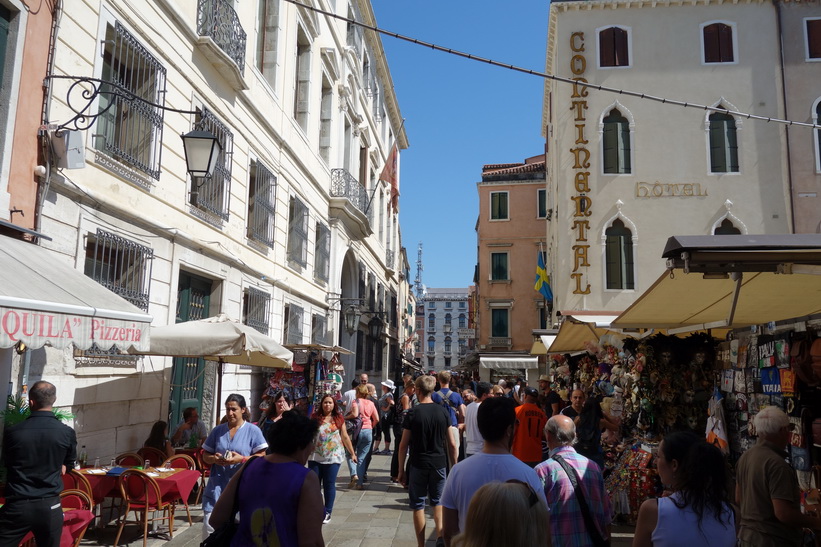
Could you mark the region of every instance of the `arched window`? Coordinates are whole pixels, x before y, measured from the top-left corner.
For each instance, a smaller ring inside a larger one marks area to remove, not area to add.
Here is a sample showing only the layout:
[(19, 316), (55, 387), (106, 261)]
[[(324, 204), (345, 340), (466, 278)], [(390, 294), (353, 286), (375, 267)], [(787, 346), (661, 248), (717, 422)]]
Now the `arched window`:
[(725, 218), (720, 225), (716, 227), (714, 231), (714, 235), (724, 235), (741, 234), (741, 230), (734, 225), (730, 219)]
[(428, 317), (428, 327), (431, 328), (435, 328), (435, 316), (434, 314), (430, 314)]
[(444, 351), (446, 352), (450, 352), (451, 350), (452, 339), (450, 337), (446, 337), (445, 339), (444, 346)]
[(435, 350), (435, 338), (433, 337), (429, 337), (428, 340), (428, 352), (434, 352)]
[(627, 30), (617, 27), (611, 27), (599, 31), (599, 67), (624, 67), (629, 66), (628, 37)]
[(466, 317), (464, 314), (460, 314), (458, 320), (459, 324), (459, 328), (466, 328)]
[(452, 318), (450, 313), (447, 313), (445, 317), (445, 324), (447, 325), (451, 325)]
[(721, 112), (715, 112), (709, 116), (710, 172), (715, 173), (739, 172), (737, 136), (736, 122), (732, 115)]
[(727, 24), (718, 22), (707, 25), (703, 27), (703, 37), (704, 63), (730, 63), (734, 62), (733, 40), (733, 27)]
[(634, 268), (632, 234), (621, 219), (616, 219), (605, 231), (606, 285), (607, 289), (634, 289)]
[(629, 122), (618, 109), (613, 108), (603, 120), (603, 156), (604, 174), (624, 174), (631, 173), (631, 149)]

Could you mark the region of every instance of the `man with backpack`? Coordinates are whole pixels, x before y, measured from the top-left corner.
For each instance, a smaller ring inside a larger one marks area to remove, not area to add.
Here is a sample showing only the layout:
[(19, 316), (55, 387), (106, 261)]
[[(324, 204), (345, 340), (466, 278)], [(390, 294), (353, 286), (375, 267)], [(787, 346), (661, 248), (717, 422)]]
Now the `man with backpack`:
[[(437, 374), (437, 379), (441, 390), (433, 392), (431, 397), (433, 402), (442, 406), (448, 411), (451, 421), (451, 427), (449, 427), (449, 432), (453, 438), (458, 454), (460, 442), (460, 437), (458, 429), (459, 424), (464, 423), (465, 411), (465, 406), (462, 398), (459, 393), (450, 389), (450, 383), (452, 376), (449, 371), (442, 371)], [(450, 461), (449, 466), (451, 467), (456, 464), (456, 461)]]

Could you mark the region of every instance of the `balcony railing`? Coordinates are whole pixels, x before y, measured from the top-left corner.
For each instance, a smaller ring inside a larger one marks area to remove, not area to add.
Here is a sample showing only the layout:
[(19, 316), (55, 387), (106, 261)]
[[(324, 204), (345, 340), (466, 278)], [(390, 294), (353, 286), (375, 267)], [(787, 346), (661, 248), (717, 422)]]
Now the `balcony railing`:
[(447, 324), (447, 323), (443, 325), (443, 332), (446, 333), (450, 333), (452, 332), (452, 328), (451, 324)]
[(395, 269), (395, 258), (394, 253), (392, 249), (387, 249), (386, 252), (386, 256), (385, 263), (387, 268), (392, 270)]
[(451, 350), (444, 350), (443, 355), (446, 357), (450, 357), (452, 354)]
[(426, 355), (429, 356), (435, 356), (435, 350), (430, 350), (430, 349), (426, 351)]
[(244, 70), (246, 45), (246, 33), (241, 26), (239, 18), (230, 3), (225, 0), (199, 0), (198, 9), (198, 35), (203, 36), (209, 36), (236, 64), (242, 74)]
[(508, 337), (490, 337), (488, 343), (491, 346), (499, 346), (510, 347), (512, 344), (512, 338)]
[(364, 214), (367, 204), (367, 192), (363, 185), (358, 182), (347, 170), (340, 168), (332, 169), (331, 194), (332, 197), (343, 197), (349, 200), (354, 207)]

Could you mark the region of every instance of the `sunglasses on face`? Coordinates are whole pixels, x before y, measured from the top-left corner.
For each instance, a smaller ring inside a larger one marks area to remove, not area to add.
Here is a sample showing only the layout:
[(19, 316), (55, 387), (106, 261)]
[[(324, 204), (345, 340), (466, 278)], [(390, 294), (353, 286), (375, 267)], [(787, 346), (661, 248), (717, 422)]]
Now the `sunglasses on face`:
[(515, 484), (519, 484), (523, 486), (527, 489), (529, 493), (529, 499), (528, 497), (529, 504), (530, 509), (537, 504), (539, 500), (535, 492), (531, 486), (527, 483), (520, 480), (515, 479), (511, 479), (506, 481), (506, 483)]

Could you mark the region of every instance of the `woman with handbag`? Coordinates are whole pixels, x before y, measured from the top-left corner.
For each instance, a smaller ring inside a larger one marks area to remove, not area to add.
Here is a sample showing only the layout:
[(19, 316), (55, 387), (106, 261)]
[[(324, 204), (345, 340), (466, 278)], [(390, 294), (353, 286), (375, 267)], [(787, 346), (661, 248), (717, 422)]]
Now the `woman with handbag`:
[(205, 487), (202, 501), (203, 517), (203, 540), (214, 530), (209, 524), (209, 518), (214, 506), (231, 479), (248, 457), (254, 454), (263, 454), (268, 445), (260, 429), (244, 419), (247, 408), (245, 398), (238, 394), (230, 394), (225, 400), (226, 422), (213, 429), (204, 443), (202, 457), (205, 463), (211, 465), (211, 475)]
[(308, 467), (316, 473), (319, 478), (324, 495), (324, 517), (323, 524), (330, 522), (336, 494), (336, 480), (340, 466), (345, 457), (347, 451), (353, 462), (357, 464), (357, 458), (351, 441), (347, 433), (344, 418), (332, 394), (325, 394), (313, 414), (312, 419), (319, 424), (319, 432), (313, 453), (309, 456)]
[(355, 449), (357, 461), (355, 468), (351, 458), (347, 459), (351, 476), (349, 488), (364, 489), (363, 481), (366, 470), (366, 458), (371, 448), (373, 436), (373, 427), (380, 421), (374, 403), (369, 400), (369, 391), (366, 385), (359, 385), (356, 389), (356, 399), (352, 402), (351, 409), (345, 419), (352, 419), (361, 418), (362, 423), (358, 438), (355, 444)]
[(314, 439), (320, 426), (317, 422), (294, 412), (287, 412), (272, 426), (270, 453), (264, 457), (254, 458), (233, 478), (218, 501), (211, 516), (211, 525), (216, 528), (234, 522), (235, 512), (239, 513), (239, 524), (230, 544), (234, 546), (263, 545), (280, 545), (284, 547), (324, 547), (322, 532), (323, 505), (317, 475), (305, 467), (308, 457), (314, 450)]
[(729, 476), (726, 463), (720, 450), (707, 442), (699, 435), (690, 431), (680, 431), (668, 434), (659, 445), (657, 464), (659, 476), (666, 488), (674, 490), (671, 496), (646, 501), (640, 506), (633, 544), (634, 547), (689, 547), (695, 545), (710, 547), (732, 547), (736, 545), (736, 528), (734, 511), (730, 503)]

